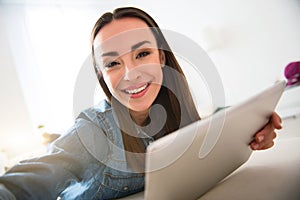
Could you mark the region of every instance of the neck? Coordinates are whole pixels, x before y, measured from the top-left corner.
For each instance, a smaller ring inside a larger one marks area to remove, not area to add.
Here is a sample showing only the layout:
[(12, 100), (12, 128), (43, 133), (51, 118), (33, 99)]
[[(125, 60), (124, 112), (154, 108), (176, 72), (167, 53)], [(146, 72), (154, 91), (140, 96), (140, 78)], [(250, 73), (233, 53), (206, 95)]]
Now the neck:
[(149, 110), (141, 111), (136, 111), (130, 110), (130, 114), (132, 118), (137, 125), (141, 126), (145, 125), (145, 123), (147, 119), (149, 114)]

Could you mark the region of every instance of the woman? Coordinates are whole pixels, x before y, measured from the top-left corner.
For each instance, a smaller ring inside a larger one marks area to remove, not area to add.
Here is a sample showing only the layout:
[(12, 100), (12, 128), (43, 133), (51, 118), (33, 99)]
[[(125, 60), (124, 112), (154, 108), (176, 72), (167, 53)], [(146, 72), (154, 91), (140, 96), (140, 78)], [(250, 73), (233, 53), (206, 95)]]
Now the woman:
[[(111, 199), (126, 196), (143, 190), (144, 184), (144, 154), (148, 143), (200, 119), (190, 93), (182, 71), (155, 21), (147, 14), (141, 10), (134, 8), (120, 8), (111, 13), (104, 13), (96, 23), (92, 33), (92, 55), (95, 69), (99, 82), (107, 97), (107, 100), (101, 101), (98, 105), (84, 111), (79, 115), (73, 127), (65, 134), (55, 141), (49, 154), (41, 157), (24, 161), (15, 166), (0, 178), (0, 199), (55, 199), (59, 197), (63, 199)], [(271, 117), (269, 123), (255, 135), (255, 139), (250, 145), (255, 150), (270, 148), (276, 135), (274, 128), (280, 128), (280, 117), (274, 113)]]

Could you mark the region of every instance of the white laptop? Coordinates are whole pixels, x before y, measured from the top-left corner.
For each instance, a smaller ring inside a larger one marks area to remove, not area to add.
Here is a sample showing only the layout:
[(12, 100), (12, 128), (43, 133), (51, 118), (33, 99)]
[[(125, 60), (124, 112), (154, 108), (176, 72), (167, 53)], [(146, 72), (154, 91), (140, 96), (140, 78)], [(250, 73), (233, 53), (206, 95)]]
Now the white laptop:
[(146, 164), (145, 191), (141, 193), (127, 197), (127, 199), (168, 200), (192, 200), (200, 197), (248, 160), (252, 152), (249, 144), (253, 139), (254, 134), (259, 130), (267, 123), (270, 116), (275, 109), (278, 102), (285, 88), (285, 80), (275, 84), (254, 96), (239, 104), (220, 111), (210, 117), (191, 124), (150, 144), (147, 149)]

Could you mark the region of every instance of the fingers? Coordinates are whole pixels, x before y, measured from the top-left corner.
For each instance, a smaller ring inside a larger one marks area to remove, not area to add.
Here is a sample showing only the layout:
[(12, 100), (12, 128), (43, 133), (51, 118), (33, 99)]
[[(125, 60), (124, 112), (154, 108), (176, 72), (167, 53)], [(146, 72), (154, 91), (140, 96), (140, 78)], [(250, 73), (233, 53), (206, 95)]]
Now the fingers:
[(275, 112), (274, 112), (270, 118), (270, 119), (269, 123), (265, 125), (265, 127), (255, 134), (255, 138), (254, 139), (250, 144), (251, 148), (254, 150), (262, 150), (267, 149), (273, 146), (274, 145), (274, 141), (273, 141), (276, 137), (277, 135), (275, 131), (273, 130), (277, 129), (281, 129), (282, 127), (281, 123), (282, 121), (279, 115)]
[(274, 141), (271, 141), (271, 142), (259, 148), (261, 149), (258, 150), (264, 150), (272, 147), (273, 145), (274, 147)]
[(275, 131), (271, 131), (271, 132), (264, 134), (264, 139), (259, 141), (257, 139), (256, 141), (259, 145), (259, 149), (268, 149), (266, 148), (270, 147), (274, 145), (274, 139), (275, 139), (277, 135)]
[(274, 111), (271, 117), (271, 122), (273, 125), (275, 129), (281, 129), (282, 127), (281, 123), (282, 123), (281, 117), (275, 112)]
[(275, 131), (269, 131), (269, 128), (265, 127), (264, 129), (256, 134), (255, 138), (251, 143), (250, 145), (253, 150), (263, 150), (272, 147), (274, 145), (274, 141), (273, 141), (276, 137), (277, 135)]

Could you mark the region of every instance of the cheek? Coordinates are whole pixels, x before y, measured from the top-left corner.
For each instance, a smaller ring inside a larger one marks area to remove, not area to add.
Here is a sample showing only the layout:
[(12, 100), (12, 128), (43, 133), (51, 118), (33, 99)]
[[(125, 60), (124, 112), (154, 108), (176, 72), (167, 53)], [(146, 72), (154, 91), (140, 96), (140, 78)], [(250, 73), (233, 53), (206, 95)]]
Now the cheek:
[(119, 80), (119, 78), (117, 76), (110, 73), (108, 73), (104, 72), (103, 75), (104, 80), (111, 93), (115, 93), (114, 91), (118, 84)]
[(146, 69), (146, 73), (151, 74), (154, 78), (155, 76), (155, 82), (160, 85), (161, 85), (163, 77), (162, 66), (160, 64), (157, 64), (153, 65), (150, 67)]

